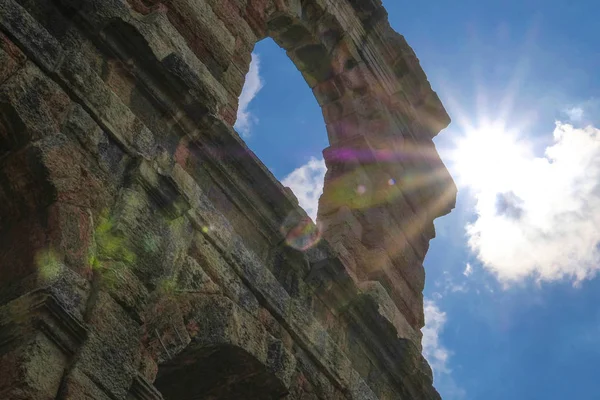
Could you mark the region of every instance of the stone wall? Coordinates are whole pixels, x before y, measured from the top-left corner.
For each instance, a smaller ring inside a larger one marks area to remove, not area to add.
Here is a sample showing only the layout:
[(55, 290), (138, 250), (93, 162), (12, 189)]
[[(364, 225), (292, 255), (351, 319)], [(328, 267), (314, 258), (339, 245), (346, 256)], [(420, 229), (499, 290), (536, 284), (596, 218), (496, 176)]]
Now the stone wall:
[[(406, 40), (391, 29), (380, 0), (0, 0), (0, 323), (0, 399), (290, 399), (438, 399), (429, 366), (420, 354), (425, 272), (422, 263), (434, 234), (433, 219), (452, 210), (456, 190), (431, 140), (450, 121)], [(239, 97), (255, 43), (269, 36), (285, 49), (311, 88), (326, 120), (330, 146), (323, 152), (328, 169), (317, 225), (310, 221), (289, 189), (282, 187), (233, 130)]]

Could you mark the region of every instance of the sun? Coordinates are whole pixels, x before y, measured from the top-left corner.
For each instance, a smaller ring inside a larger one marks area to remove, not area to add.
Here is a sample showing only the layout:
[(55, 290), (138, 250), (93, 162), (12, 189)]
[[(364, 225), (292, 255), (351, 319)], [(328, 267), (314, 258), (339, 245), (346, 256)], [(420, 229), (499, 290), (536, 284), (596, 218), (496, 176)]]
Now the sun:
[(458, 184), (463, 187), (468, 187), (480, 192), (500, 192), (513, 186), (519, 179), (519, 171), (527, 160), (528, 148), (519, 139), (516, 133), (507, 129), (502, 122), (480, 124), (477, 128), (469, 128), (455, 140), (454, 149), (451, 153), (452, 165)]

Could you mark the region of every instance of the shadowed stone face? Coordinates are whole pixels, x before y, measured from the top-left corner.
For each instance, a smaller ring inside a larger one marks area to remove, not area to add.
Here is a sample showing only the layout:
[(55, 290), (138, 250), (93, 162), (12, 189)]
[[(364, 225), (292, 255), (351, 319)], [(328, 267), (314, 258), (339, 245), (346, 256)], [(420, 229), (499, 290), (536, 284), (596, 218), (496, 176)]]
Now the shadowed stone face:
[[(421, 355), (424, 273), (422, 263), (435, 232), (432, 220), (451, 211), (457, 191), (431, 141), (450, 121), (407, 42), (390, 27), (380, 1), (322, 0), (5, 0), (0, 3), (0, 337), (0, 399), (290, 399), (438, 399), (429, 367)], [(232, 128), (254, 43), (269, 36), (286, 50), (323, 109), (330, 145), (324, 152), (327, 171), (316, 224), (306, 215), (288, 189), (277, 182)], [(499, 211), (511, 216), (518, 212), (518, 201), (505, 194), (498, 202)]]

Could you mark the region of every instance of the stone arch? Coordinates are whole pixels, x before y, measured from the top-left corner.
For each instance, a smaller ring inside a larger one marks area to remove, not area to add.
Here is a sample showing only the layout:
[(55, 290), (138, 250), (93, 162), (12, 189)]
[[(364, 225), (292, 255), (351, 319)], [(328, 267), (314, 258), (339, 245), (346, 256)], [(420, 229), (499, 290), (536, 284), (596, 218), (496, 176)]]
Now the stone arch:
[(196, 351), (186, 350), (185, 354), (171, 361), (178, 366), (167, 370), (168, 366), (159, 366), (159, 373), (155, 385), (166, 400), (173, 399), (224, 399), (252, 398), (261, 399), (277, 399), (285, 395), (287, 391), (283, 385), (271, 376), (263, 364), (253, 356), (242, 348), (237, 346), (223, 344), (200, 349)]
[(375, 3), (367, 5), (354, 2), (335, 4), (308, 0), (275, 2), (273, 7), (265, 9), (257, 29), (257, 41), (269, 36), (283, 49), (302, 74), (321, 108), (327, 129), (329, 146), (323, 153), (328, 170), (325, 179), (324, 192), (319, 201), (318, 222), (324, 236), (339, 253), (346, 256), (353, 275), (360, 281), (373, 280), (381, 282), (414, 329), (420, 329), (424, 323), (421, 294), (424, 284), (423, 260), (430, 240), (436, 235), (432, 220), (449, 212), (453, 205), (456, 189), (430, 141), (449, 121), (435, 94), (423, 76), (415, 56), (402, 37), (390, 28), (385, 12)]
[(189, 327), (188, 331), (191, 337), (190, 343), (158, 366), (158, 373), (154, 384), (166, 400), (207, 399), (232, 399), (244, 398), (277, 399), (287, 394), (292, 372), (295, 367), (295, 359), (283, 346), (281, 342), (271, 336), (259, 322), (227, 297), (219, 295), (195, 297), (183, 317)]
[[(280, 10), (276, 9), (266, 17), (263, 37), (258, 38), (270, 37), (285, 50), (288, 56), (298, 69), (313, 92), (315, 98), (322, 109), (325, 122), (328, 126), (329, 142), (333, 145), (344, 139), (344, 130), (336, 132), (333, 125), (339, 117), (354, 112), (352, 97), (361, 97), (369, 92), (378, 92), (377, 82), (373, 79), (351, 38), (343, 30), (336, 18), (317, 1), (292, 1)], [(348, 135), (352, 127), (345, 126)], [(363, 98), (362, 102), (364, 107), (367, 99)]]
[[(384, 9), (375, 3), (367, 5), (351, 3), (334, 6), (326, 2), (308, 0), (275, 2), (275, 6), (263, 10), (256, 40), (269, 36), (283, 49), (302, 74), (321, 108), (327, 129), (330, 147), (323, 151), (328, 169), (324, 192), (319, 209), (319, 217), (327, 230), (331, 216), (341, 208), (359, 209), (388, 202), (392, 198), (400, 196), (399, 190), (390, 190), (387, 186), (399, 186), (426, 194), (413, 202), (413, 208), (427, 208), (428, 220), (447, 213), (451, 207), (455, 189), (431, 142), (431, 138), (450, 121), (426, 81), (422, 81), (417, 59), (402, 37), (390, 28)], [(419, 184), (404, 184), (406, 178), (418, 176)], [(368, 193), (355, 193), (364, 187)]]

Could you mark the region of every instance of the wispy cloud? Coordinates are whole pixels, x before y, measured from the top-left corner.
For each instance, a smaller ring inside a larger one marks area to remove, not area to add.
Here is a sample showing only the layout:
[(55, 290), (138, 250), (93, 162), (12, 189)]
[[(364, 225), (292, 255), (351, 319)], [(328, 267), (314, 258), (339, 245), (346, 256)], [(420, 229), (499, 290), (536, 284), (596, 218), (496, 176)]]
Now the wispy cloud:
[(514, 176), (505, 176), (508, 185), (501, 191), (483, 191), (477, 194), (476, 221), (467, 226), (470, 247), (485, 267), (491, 271), (505, 284), (531, 277), (539, 281), (570, 279), (577, 283), (595, 276), (600, 269), (600, 129), (590, 126), (580, 129), (568, 124), (557, 122), (553, 135), (554, 143), (546, 149), (543, 157), (507, 161), (506, 170), (515, 171)]
[[(434, 375), (434, 386), (442, 393), (444, 398), (448, 400), (462, 400), (466, 398), (466, 391), (457, 384), (452, 375), (452, 370), (449, 365), (451, 360), (452, 352), (447, 348), (443, 344), (440, 337), (444, 329), (447, 322), (447, 314), (440, 309), (435, 300), (429, 299), (425, 299), (424, 306), (425, 322), (425, 326), (422, 330), (423, 336), (422, 340), (423, 348), (423, 354), (432, 368)], [(442, 300), (442, 296), (438, 293), (434, 293), (434, 297), (438, 300)]]
[(257, 118), (248, 110), (249, 105), (263, 87), (264, 83), (260, 75), (260, 59), (258, 55), (252, 52), (252, 59), (241, 94), (239, 98), (239, 105), (237, 115), (237, 119), (234, 128), (245, 137), (250, 136), (252, 126), (258, 122)]
[(566, 115), (569, 122), (577, 126), (584, 124), (592, 124), (598, 121), (598, 117), (600, 110), (600, 100), (596, 98), (591, 98), (591, 99), (571, 105), (563, 110), (564, 115)]
[(283, 185), (291, 188), (298, 199), (300, 205), (314, 221), (316, 220), (319, 198), (323, 191), (324, 178), (326, 171), (325, 163), (323, 159), (317, 159), (313, 157), (308, 162), (291, 173), (282, 180)]
[(565, 112), (569, 118), (570, 122), (581, 122), (584, 116), (584, 109), (579, 106), (575, 106), (577, 107), (572, 107), (565, 110)]
[(463, 270), (463, 275), (466, 277), (470, 276), (472, 274), (473, 270), (473, 268), (471, 264), (467, 262), (465, 268), (464, 272)]
[(435, 302), (430, 299), (426, 299), (424, 303), (425, 326), (422, 330), (423, 336), (422, 340), (423, 350), (423, 356), (427, 359), (435, 374), (445, 373), (449, 372), (448, 364), (450, 353), (440, 342), (440, 335), (446, 323), (447, 319), (446, 313), (441, 311)]

